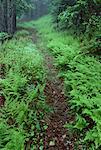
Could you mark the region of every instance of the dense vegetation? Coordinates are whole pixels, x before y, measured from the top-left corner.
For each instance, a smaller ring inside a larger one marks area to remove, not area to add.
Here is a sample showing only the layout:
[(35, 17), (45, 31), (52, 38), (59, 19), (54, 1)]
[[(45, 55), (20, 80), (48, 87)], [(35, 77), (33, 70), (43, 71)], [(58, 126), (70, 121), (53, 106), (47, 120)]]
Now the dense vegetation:
[(95, 149), (100, 148), (101, 144), (101, 119), (100, 115), (101, 111), (101, 102), (100, 104), (101, 96), (101, 64), (99, 60), (95, 57), (91, 55), (85, 55), (85, 53), (82, 53), (81, 43), (79, 39), (79, 38), (70, 35), (70, 33), (64, 32), (60, 32), (60, 33), (55, 30), (54, 29), (54, 24), (52, 24), (52, 16), (48, 16), (36, 22), (36, 26), (44, 38), (47, 42), (47, 48), (52, 51), (52, 52), (56, 59), (56, 63), (55, 64), (58, 69), (60, 69), (60, 73), (59, 76), (63, 78), (64, 78), (64, 82), (65, 94), (70, 97), (69, 98), (72, 107), (72, 111), (77, 113), (76, 114), (76, 118), (75, 122), (73, 122), (72, 126), (68, 125), (67, 123), (66, 127), (68, 128), (69, 126), (73, 129), (77, 129), (78, 130), (82, 140), (79, 142), (88, 143), (88, 145), (91, 149)]
[[(50, 112), (49, 106), (47, 106), (45, 99), (44, 91), (46, 84), (47, 73), (43, 62), (43, 57), (38, 50), (36, 46), (31, 39), (31, 33), (33, 29), (36, 29), (42, 40), (39, 44), (41, 48), (46, 49), (51, 52), (55, 59), (54, 65), (59, 71), (58, 77), (63, 80), (65, 95), (68, 98), (67, 103), (71, 109), (69, 113), (73, 120), (65, 124), (65, 126), (72, 134), (76, 133), (76, 138), (75, 149), (78, 149), (77, 145), (82, 145), (82, 149), (97, 150), (101, 149), (101, 34), (100, 36), (101, 28), (101, 13), (100, 8), (101, 4), (100, 0), (53, 0), (52, 2), (49, 0), (44, 0), (40, 2), (39, 0), (20, 0), (22, 1), (17, 0), (16, 2), (7, 0), (0, 1), (0, 14), (1, 12), (0, 33), (0, 150), (22, 150), (26, 149), (39, 150), (37, 149), (44, 150), (44, 136), (46, 131), (47, 125), (44, 119), (46, 114)], [(23, 23), (23, 22), (17, 24), (18, 28), (24, 28), (24, 30), (18, 31), (12, 36), (11, 34), (15, 32), (16, 28), (16, 18), (20, 19), (24, 17), (28, 19), (34, 19), (38, 18), (47, 12), (50, 9), (51, 14), (41, 18), (36, 21), (27, 22)], [(44, 9), (40, 9), (42, 5)]]
[[(43, 149), (43, 143), (44, 131), (47, 127), (45, 122), (44, 121), (44, 117), (45, 113), (47, 113), (49, 109), (45, 103), (45, 97), (43, 91), (44, 91), (45, 83), (45, 72), (43, 66), (43, 61), (42, 57), (37, 51), (35, 46), (28, 37), (29, 36), (29, 32), (25, 31), (20, 31), (15, 34), (14, 38), (10, 41), (5, 42), (0, 48), (0, 95), (1, 93), (0, 100), (0, 107), (1, 105), (0, 112), (0, 149), (10, 150), (33, 149)], [(41, 137), (40, 139), (38, 138)]]

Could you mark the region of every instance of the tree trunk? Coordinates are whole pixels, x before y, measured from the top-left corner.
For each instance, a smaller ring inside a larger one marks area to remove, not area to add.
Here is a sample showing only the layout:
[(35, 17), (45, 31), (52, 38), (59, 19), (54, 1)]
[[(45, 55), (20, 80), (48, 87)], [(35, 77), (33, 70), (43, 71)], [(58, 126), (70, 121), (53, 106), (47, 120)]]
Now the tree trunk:
[(16, 11), (15, 4), (14, 0), (6, 0), (8, 1), (7, 8), (7, 32), (10, 33), (14, 33), (16, 29)]
[(2, 0), (4, 1), (0, 0), (0, 32), (6, 32), (7, 30), (7, 0)]
[(16, 12), (15, 1), (13, 0), (0, 0), (0, 32), (8, 32), (9, 34), (13, 34), (15, 32), (16, 28)]

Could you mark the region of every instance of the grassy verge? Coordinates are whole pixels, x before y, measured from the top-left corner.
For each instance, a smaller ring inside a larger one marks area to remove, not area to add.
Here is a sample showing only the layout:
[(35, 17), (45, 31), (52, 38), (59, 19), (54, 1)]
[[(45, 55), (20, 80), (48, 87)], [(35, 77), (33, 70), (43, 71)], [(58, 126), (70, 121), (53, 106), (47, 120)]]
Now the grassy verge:
[[(86, 148), (92, 150), (99, 149), (101, 146), (101, 64), (97, 58), (86, 54), (82, 53), (82, 45), (79, 41), (77, 36), (75, 38), (71, 35), (67, 33), (61, 32), (56, 31), (53, 26), (52, 21), (52, 17), (50, 16), (46, 16), (35, 22), (35, 25), (48, 49), (51, 51), (56, 59), (56, 63), (55, 64), (60, 71), (60, 72), (59, 76), (63, 78), (64, 78), (64, 82), (65, 92), (66, 95), (69, 95), (69, 99), (72, 107), (73, 112), (75, 112), (76, 120), (73, 124), (72, 129), (78, 130), (81, 137), (80, 143), (83, 143), (83, 145), (87, 144), (89, 148)], [(68, 124), (67, 127), (68, 129)]]
[(17, 33), (12, 40), (8, 41), (7, 41), (2, 45), (0, 47), (0, 108), (0, 150), (20, 150), (29, 149), (31, 150), (38, 149), (42, 150), (43, 148), (44, 133), (47, 127), (47, 126), (44, 121), (44, 117), (45, 115), (49, 110), (49, 109), (45, 102), (44, 90), (45, 84), (45, 73), (42, 56), (38, 52), (35, 46), (32, 42), (28, 36), (28, 32), (23, 30), (18, 32)]

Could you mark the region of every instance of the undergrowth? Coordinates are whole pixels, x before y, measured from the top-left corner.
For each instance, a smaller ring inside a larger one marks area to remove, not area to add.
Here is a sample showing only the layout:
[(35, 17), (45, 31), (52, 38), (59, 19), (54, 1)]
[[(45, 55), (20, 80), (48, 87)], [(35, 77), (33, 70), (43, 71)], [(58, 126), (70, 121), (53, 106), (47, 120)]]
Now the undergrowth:
[(43, 150), (43, 146), (44, 134), (47, 127), (47, 125), (44, 120), (44, 118), (45, 114), (49, 112), (50, 110), (48, 106), (46, 105), (45, 100), (44, 92), (45, 82), (45, 71), (43, 65), (43, 60), (42, 56), (38, 52), (35, 46), (32, 42), (27, 36), (23, 37), (23, 35), (28, 35), (27, 31), (18, 31), (20, 32), (16, 34), (12, 40), (8, 41), (5, 42), (0, 48), (0, 101), (2, 98), (3, 102), (3, 103), (0, 107), (0, 150), (21, 150), (28, 149), (32, 150), (37, 149)]
[[(88, 49), (81, 43), (78, 37), (75, 37), (69, 33), (63, 32), (59, 32), (54, 29), (54, 24), (52, 24), (52, 17), (50, 16), (45, 16), (39, 20), (34, 23), (42, 38), (44, 43), (46, 44), (48, 49), (52, 52), (56, 59), (56, 64), (55, 62), (56, 67), (60, 70), (59, 76), (63, 78), (64, 80), (65, 93), (68, 97), (69, 94), (69, 99), (71, 106), (72, 109), (75, 114), (76, 120), (72, 125), (72, 128), (77, 130), (81, 136), (82, 140), (80, 143), (81, 145), (81, 142), (84, 146), (86, 142), (87, 148), (85, 149), (97, 149), (101, 148), (101, 64), (95, 55), (95, 58), (93, 55), (89, 55), (87, 51)], [(67, 126), (68, 129), (68, 123), (66, 126)], [(90, 44), (89, 47), (91, 46)]]
[(0, 40), (5, 37), (9, 35), (5, 32), (0, 32)]

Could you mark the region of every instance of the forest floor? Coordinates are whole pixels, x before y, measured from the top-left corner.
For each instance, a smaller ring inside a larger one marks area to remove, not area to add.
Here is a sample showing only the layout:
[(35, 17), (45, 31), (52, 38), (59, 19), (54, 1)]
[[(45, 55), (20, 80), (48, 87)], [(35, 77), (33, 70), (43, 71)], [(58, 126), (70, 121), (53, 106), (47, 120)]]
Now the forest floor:
[(99, 124), (101, 123), (100, 111), (101, 113), (101, 89), (101, 65), (98, 59), (90, 55), (85, 54), (82, 50), (82, 44), (80, 40), (77, 36), (73, 36), (68, 30), (69, 33), (65, 32), (60, 32), (54, 28), (55, 26), (52, 22), (52, 16), (46, 16), (36, 21), (24, 22), (18, 23), (18, 30), (12, 39), (5, 42), (1, 45), (0, 49), (1, 53), (0, 58), (0, 84), (2, 85), (0, 88), (0, 107), (3, 109), (0, 109), (0, 140), (2, 144), (0, 148), (8, 149), (19, 150), (21, 149), (26, 150), (84, 150), (82, 149), (88, 150), (90, 146), (92, 150), (93, 149), (100, 148), (101, 144), (100, 145), (101, 135), (99, 134), (100, 130), (101, 132)]
[(65, 97), (64, 92), (63, 81), (58, 76), (59, 71), (57, 69), (54, 64), (54, 57), (50, 51), (45, 46), (41, 46), (42, 40), (42, 39), (38, 33), (39, 32), (35, 29), (29, 29), (29, 31), (31, 35), (33, 41), (40, 53), (43, 55), (45, 67), (47, 71), (46, 86), (44, 92), (44, 93), (46, 97), (46, 101), (49, 106), (53, 108), (53, 112), (49, 115), (51, 116), (46, 116), (45, 120), (48, 126), (47, 130), (46, 131), (44, 143), (44, 149), (53, 150), (73, 150), (74, 148), (74, 139), (70, 138), (66, 128), (64, 127), (65, 123), (70, 121), (73, 118), (70, 116), (68, 116), (70, 110), (69, 109), (67, 101), (67, 97)]

